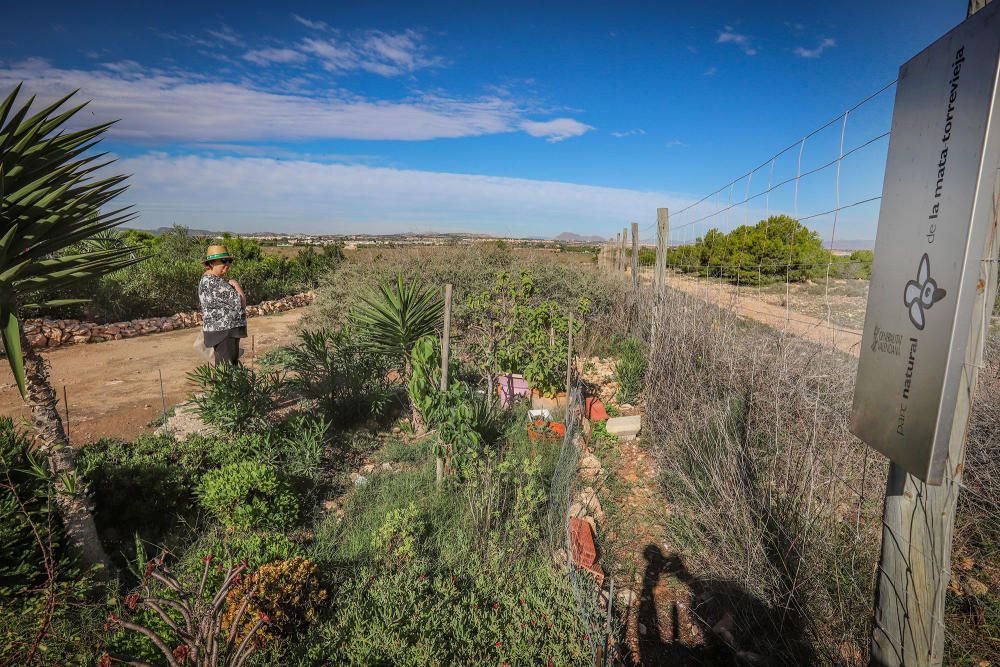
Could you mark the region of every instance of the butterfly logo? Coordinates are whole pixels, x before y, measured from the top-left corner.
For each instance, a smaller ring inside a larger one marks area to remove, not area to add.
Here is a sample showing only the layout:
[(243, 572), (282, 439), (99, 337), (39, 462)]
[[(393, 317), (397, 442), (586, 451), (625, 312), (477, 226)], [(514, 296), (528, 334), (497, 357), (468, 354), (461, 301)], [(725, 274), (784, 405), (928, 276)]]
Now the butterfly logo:
[(925, 252), (920, 261), (918, 269), (917, 279), (908, 281), (904, 291), (904, 304), (909, 308), (909, 317), (914, 326), (919, 330), (923, 330), (925, 323), (925, 309), (929, 309), (937, 302), (943, 299), (946, 295), (946, 290), (939, 288), (935, 280), (930, 277), (930, 270), (929, 257)]

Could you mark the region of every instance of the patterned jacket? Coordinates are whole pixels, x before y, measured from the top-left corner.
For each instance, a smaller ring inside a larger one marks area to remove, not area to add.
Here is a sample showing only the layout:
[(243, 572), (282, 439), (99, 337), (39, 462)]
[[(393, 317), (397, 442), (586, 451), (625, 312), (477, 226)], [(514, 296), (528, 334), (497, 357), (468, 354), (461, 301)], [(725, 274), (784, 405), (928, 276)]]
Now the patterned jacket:
[(204, 274), (199, 282), (198, 293), (203, 316), (203, 329), (207, 332), (218, 332), (246, 326), (246, 313), (239, 294), (224, 278), (209, 274)]

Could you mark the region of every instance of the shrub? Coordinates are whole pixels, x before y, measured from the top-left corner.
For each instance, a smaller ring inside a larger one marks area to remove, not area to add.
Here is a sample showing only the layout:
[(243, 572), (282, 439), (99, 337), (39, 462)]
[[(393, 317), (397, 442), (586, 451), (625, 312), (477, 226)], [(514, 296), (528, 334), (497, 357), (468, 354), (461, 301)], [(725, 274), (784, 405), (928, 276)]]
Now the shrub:
[(338, 331), (327, 329), (300, 332), (299, 343), (287, 349), (284, 364), (286, 369), (293, 372), (287, 386), (305, 397), (314, 400), (326, 418), (332, 423), (340, 423), (383, 413), (393, 393), (393, 388), (388, 379), (391, 363), (387, 356), (370, 351), (358, 338), (355, 333), (345, 328)]
[(191, 516), (197, 479), (204, 470), (214, 464), (213, 451), (203, 438), (195, 437), (180, 441), (169, 435), (154, 436), (142, 435), (131, 443), (109, 440), (101, 440), (83, 448), (78, 458), (78, 470), (87, 480), (95, 505), (95, 519), (105, 539), (122, 546), (128, 545), (137, 532), (145, 540), (160, 542), (181, 519)]
[(244, 562), (251, 568), (257, 568), (266, 563), (304, 556), (306, 551), (301, 545), (291, 540), (281, 531), (269, 531), (217, 528), (202, 535), (194, 546), (186, 552), (184, 559), (191, 562), (200, 561), (207, 556), (211, 556), (224, 565), (234, 565)]
[(222, 364), (217, 366), (202, 365), (188, 375), (189, 379), (196, 384), (200, 392), (193, 395), (194, 410), (204, 422), (222, 433), (257, 433), (270, 427), (269, 414), (274, 405), (274, 396), (283, 383), (279, 373), (258, 371), (241, 365)]
[(635, 403), (641, 395), (647, 362), (642, 343), (634, 337), (629, 337), (622, 341), (618, 347), (618, 357), (614, 365), (613, 379), (619, 386), (616, 398), (623, 403)]
[(275, 467), (255, 461), (244, 461), (226, 465), (221, 468), (206, 473), (197, 491), (199, 500), (204, 508), (215, 516), (227, 527), (248, 529), (268, 527), (275, 528), (286, 528), (294, 524), (299, 514), (299, 502)]
[(327, 592), (321, 584), (315, 562), (297, 557), (266, 564), (248, 575), (227, 593), (222, 623), (222, 630), (240, 642), (254, 627), (258, 619), (267, 619), (267, 623), (260, 631), (260, 638), (265, 641), (272, 640), (282, 635), (287, 635), (315, 619), (318, 610), (327, 598)]
[(324, 441), (330, 427), (330, 423), (321, 418), (317, 418), (310, 415), (297, 415), (283, 425), (280, 441), (282, 468), (288, 475), (316, 481), (321, 474), (321, 466), (324, 449)]

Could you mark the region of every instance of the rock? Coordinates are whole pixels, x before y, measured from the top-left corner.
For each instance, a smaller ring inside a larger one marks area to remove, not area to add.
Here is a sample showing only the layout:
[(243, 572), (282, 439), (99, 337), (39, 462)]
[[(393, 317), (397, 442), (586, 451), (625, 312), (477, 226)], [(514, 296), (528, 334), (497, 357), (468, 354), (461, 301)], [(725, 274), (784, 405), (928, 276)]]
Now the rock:
[(579, 493), (578, 502), (586, 509), (586, 513), (594, 517), (599, 521), (603, 522), (605, 516), (601, 504), (593, 487), (588, 486)]
[(374, 463), (370, 463), (361, 466), (358, 471), (360, 475), (366, 475), (370, 474), (374, 471), (376, 467)]
[(648, 631), (647, 627), (643, 623), (639, 622), (637, 625), (638, 632), (642, 635), (646, 635)]
[(617, 436), (620, 440), (627, 441), (634, 439), (641, 429), (641, 415), (634, 415), (626, 417), (618, 417), (610, 418), (606, 424), (606, 429), (609, 434)]
[(568, 512), (568, 516), (573, 517), (582, 518), (586, 516), (586, 507), (581, 503), (577, 502), (570, 505)]
[(339, 503), (335, 500), (330, 499), (328, 500), (324, 500), (322, 505), (324, 512), (332, 512), (336, 511), (339, 507)]
[(358, 486), (367, 485), (368, 481), (367, 477), (358, 474), (358, 477), (354, 478), (353, 483)]
[(582, 518), (590, 527), (593, 534), (596, 535), (597, 531), (597, 525), (595, 519), (591, 516), (586, 516)]
[(587, 454), (581, 461), (579, 467), (579, 475), (585, 480), (590, 481), (596, 479), (600, 474), (602, 470), (602, 466), (600, 460), (592, 454)]
[(976, 597), (981, 597), (986, 595), (989, 591), (989, 587), (984, 583), (972, 577), (967, 577), (964, 583), (964, 589), (967, 594)]
[(724, 615), (712, 628), (712, 632), (731, 648), (735, 648), (736, 642), (733, 632), (735, 624), (734, 618), (731, 613), (727, 611)]
[(562, 567), (567, 564), (567, 552), (563, 549), (555, 549), (552, 554), (554, 562), (557, 566)]
[(392, 469), (392, 464), (388, 462), (383, 462), (380, 467), (384, 471), (391, 471)]
[(619, 603), (626, 606), (630, 606), (638, 598), (635, 592), (629, 589), (625, 589), (618, 592), (617, 596)]
[(735, 658), (738, 665), (748, 665), (753, 666), (766, 664), (765, 659), (761, 655), (748, 651), (736, 651)]

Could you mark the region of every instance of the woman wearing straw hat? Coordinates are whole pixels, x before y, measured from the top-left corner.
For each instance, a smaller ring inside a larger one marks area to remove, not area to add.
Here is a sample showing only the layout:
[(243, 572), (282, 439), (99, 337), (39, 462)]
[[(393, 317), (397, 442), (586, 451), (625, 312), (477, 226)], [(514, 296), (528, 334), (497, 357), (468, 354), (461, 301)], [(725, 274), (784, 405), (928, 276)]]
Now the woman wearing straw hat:
[(246, 297), (238, 282), (234, 279), (226, 280), (226, 276), (234, 259), (225, 245), (209, 245), (203, 262), (206, 268), (200, 281), (198, 290), (203, 316), (204, 346), (214, 349), (215, 363), (239, 364), (239, 339), (247, 337), (246, 322)]

